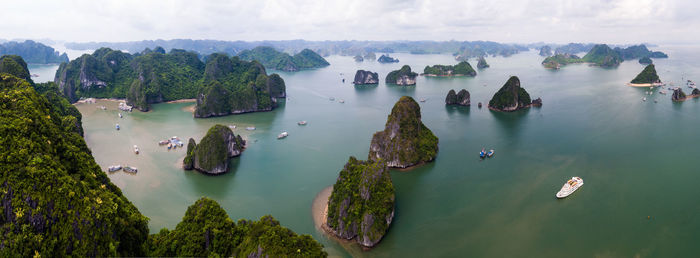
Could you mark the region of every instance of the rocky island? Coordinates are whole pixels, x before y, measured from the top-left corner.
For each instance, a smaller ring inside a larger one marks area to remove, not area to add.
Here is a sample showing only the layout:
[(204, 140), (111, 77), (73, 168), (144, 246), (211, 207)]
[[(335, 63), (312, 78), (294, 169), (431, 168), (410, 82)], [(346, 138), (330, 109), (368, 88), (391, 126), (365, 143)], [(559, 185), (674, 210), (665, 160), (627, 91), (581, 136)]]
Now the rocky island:
[(700, 89), (694, 88), (690, 95), (686, 95), (682, 90), (680, 87), (674, 90), (672, 95), (671, 98), (673, 102), (681, 102), (692, 98), (696, 98), (700, 97)]
[(470, 93), (465, 89), (460, 90), (457, 94), (452, 88), (448, 93), (445, 100), (446, 105), (455, 105), (466, 106), (470, 106)]
[(573, 63), (582, 63), (583, 61), (581, 58), (575, 55), (571, 54), (555, 54), (557, 55), (547, 57), (542, 63), (543, 66), (548, 69), (560, 69), (561, 67), (562, 66)]
[(395, 70), (389, 73), (386, 77), (385, 82), (388, 84), (393, 84), (405, 86), (410, 85), (416, 85), (416, 79), (415, 79), (418, 74), (414, 72), (412, 72), (410, 66), (405, 65), (399, 70)]
[(520, 82), (518, 76), (511, 76), (507, 82), (494, 95), (489, 102), (488, 106), (490, 110), (506, 112), (510, 112), (530, 107), (531, 106), (541, 106), (543, 102), (539, 98), (532, 102), (530, 96), (525, 89), (520, 86)]
[(369, 71), (362, 70), (358, 70), (355, 75), (353, 82), (353, 84), (357, 85), (378, 84), (379, 80), (378, 73)]
[(357, 55), (352, 58), (357, 62), (363, 62), (364, 60), (364, 59), (361, 55)]
[(399, 60), (391, 57), (387, 55), (382, 55), (377, 61), (380, 63), (395, 63), (399, 62)]
[(286, 97), (286, 87), (282, 78), (278, 74), (267, 75), (264, 67), (256, 61), (247, 62), (235, 57), (230, 58), (222, 54), (213, 54), (208, 57), (204, 72), (203, 85), (196, 98), (196, 104), (194, 112), (194, 117), (200, 118), (261, 111), (270, 111), (277, 106), (278, 99)]
[(478, 58), (477, 67), (478, 69), (482, 69), (489, 68), (490, 66), (486, 61), (484, 56), (482, 56)]
[(183, 169), (195, 169), (206, 174), (216, 175), (228, 172), (229, 159), (240, 155), (245, 147), (245, 142), (241, 137), (234, 134), (229, 127), (217, 124), (208, 130), (207, 133), (198, 145), (191, 137), (188, 143), (187, 150), (187, 154), (183, 162)]
[(428, 76), (469, 76), (471, 77), (476, 76), (476, 72), (468, 62), (463, 61), (455, 65), (443, 65), (425, 66), (423, 75)]
[(583, 62), (590, 63), (602, 67), (618, 67), (622, 60), (620, 53), (615, 51), (605, 44), (600, 44), (594, 46), (582, 59)]
[(422, 123), (421, 118), (420, 105), (412, 98), (404, 95), (393, 107), (383, 131), (376, 132), (373, 136), (370, 147), (368, 159), (372, 161), (384, 161), (390, 167), (404, 168), (420, 164), (434, 160), (438, 152), (438, 138)]
[(552, 56), (552, 50), (550, 46), (546, 45), (540, 48), (539, 55), (542, 56), (547, 57)]
[(369, 60), (373, 61), (377, 59), (376, 56), (377, 55), (373, 52), (370, 52), (366, 53), (363, 57), (364, 60)]
[(653, 64), (649, 64), (628, 84), (629, 86), (640, 87), (649, 87), (661, 82), (656, 72), (655, 67)]
[(653, 62), (651, 58), (647, 57), (643, 57), (638, 60), (638, 62), (641, 64), (652, 64)]
[(383, 161), (364, 161), (358, 160), (354, 157), (350, 157), (343, 169), (341, 170), (327, 203), (327, 216), (323, 228), (338, 238), (349, 240), (355, 239), (356, 242), (365, 247), (374, 247), (383, 237), (389, 228), (394, 216), (395, 193), (388, 167)]
[(278, 51), (272, 47), (260, 46), (249, 50), (241, 51), (238, 55), (242, 60), (251, 61), (255, 60), (263, 64), (266, 68), (283, 71), (293, 72), (305, 69), (321, 68), (330, 65), (326, 60), (315, 52), (309, 49), (305, 49), (298, 53), (292, 56), (286, 53)]

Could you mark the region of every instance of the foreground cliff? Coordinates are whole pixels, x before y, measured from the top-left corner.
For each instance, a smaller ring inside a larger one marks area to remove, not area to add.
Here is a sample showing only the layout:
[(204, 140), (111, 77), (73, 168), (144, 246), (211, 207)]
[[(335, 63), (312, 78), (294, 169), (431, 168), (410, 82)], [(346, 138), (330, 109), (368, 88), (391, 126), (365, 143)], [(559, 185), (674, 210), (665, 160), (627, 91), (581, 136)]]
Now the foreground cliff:
[(412, 72), (410, 66), (405, 65), (399, 70), (395, 70), (391, 72), (386, 76), (385, 81), (388, 84), (403, 85), (401, 86), (416, 85), (416, 76), (419, 74)]
[(143, 245), (148, 235), (147, 220), (109, 179), (96, 163), (82, 137), (74, 131), (71, 117), (62, 115), (26, 81), (3, 72), (0, 76), (0, 128), (0, 151), (3, 157), (0, 161), (0, 205), (4, 211), (0, 217), (1, 235), (0, 255), (4, 257), (31, 257), (38, 254), (47, 257), (80, 256), (145, 256)]
[(369, 71), (362, 70), (358, 70), (355, 75), (353, 82), (353, 84), (357, 85), (378, 84), (379, 82), (379, 78), (378, 73)]
[(241, 137), (234, 134), (229, 127), (217, 124), (208, 130), (207, 134), (197, 145), (192, 138), (188, 141), (187, 154), (183, 162), (183, 169), (194, 169), (207, 174), (220, 174), (228, 172), (228, 167), (230, 158), (238, 156), (241, 154), (245, 146), (245, 142)]
[(194, 116), (200, 118), (261, 111), (270, 111), (277, 106), (278, 99), (286, 97), (286, 87), (282, 78), (277, 73), (268, 76), (263, 65), (255, 61), (249, 62), (241, 60), (237, 57), (231, 57), (221, 54), (212, 54), (208, 58), (204, 72), (203, 86), (197, 95)]
[(527, 108), (533, 105), (538, 106), (542, 104), (541, 99), (531, 100), (530, 96), (525, 89), (520, 86), (520, 82), (518, 76), (511, 76), (507, 82), (494, 95), (490, 101), (488, 107), (492, 110), (509, 112)]
[(388, 117), (385, 129), (374, 134), (371, 142), (368, 159), (372, 161), (376, 161), (383, 160), (390, 167), (404, 168), (420, 164), (434, 160), (438, 151), (438, 138), (422, 123), (421, 118), (420, 107), (415, 100), (407, 96), (403, 96), (393, 107), (391, 113)]
[(326, 225), (335, 236), (349, 240), (354, 239), (363, 246), (368, 247), (375, 246), (385, 235), (394, 217), (395, 197), (394, 189), (389, 170), (383, 161), (361, 161), (351, 156), (340, 173), (333, 187), (333, 191), (328, 201), (328, 211)]
[(236, 223), (230, 219), (226, 212), (217, 202), (207, 198), (201, 198), (188, 208), (182, 220), (174, 230), (162, 229), (159, 233), (150, 236), (147, 245), (149, 255), (157, 257), (326, 257), (327, 253), (322, 250), (323, 246), (308, 235), (298, 235), (292, 231), (282, 226), (271, 216), (264, 216), (258, 221), (240, 220)]

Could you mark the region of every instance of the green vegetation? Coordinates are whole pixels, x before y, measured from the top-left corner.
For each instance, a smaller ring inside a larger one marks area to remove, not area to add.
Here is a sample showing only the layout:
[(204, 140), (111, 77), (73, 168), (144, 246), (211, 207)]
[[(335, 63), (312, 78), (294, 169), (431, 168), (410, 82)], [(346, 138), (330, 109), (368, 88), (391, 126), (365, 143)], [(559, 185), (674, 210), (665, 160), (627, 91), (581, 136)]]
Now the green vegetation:
[[(86, 54), (66, 64), (61, 64), (56, 74), (56, 81), (69, 101), (74, 102), (81, 97), (126, 98), (128, 103), (143, 111), (148, 111), (150, 103), (192, 98), (199, 98), (202, 102), (195, 117), (206, 117), (214, 115), (228, 115), (240, 109), (246, 112), (265, 111), (273, 109), (277, 98), (286, 96), (284, 82), (278, 75), (267, 75), (261, 65), (256, 62), (246, 62), (220, 54), (213, 54), (207, 57), (207, 64), (201, 62), (196, 53), (175, 49), (166, 54), (164, 48), (147, 49), (140, 53), (133, 55), (105, 48), (97, 49), (92, 55)], [(221, 83), (221, 87), (227, 90), (227, 102), (223, 103), (217, 100), (205, 101), (211, 91), (214, 81)], [(216, 66), (225, 58), (223, 67)]]
[(446, 105), (454, 105), (469, 106), (470, 104), (470, 93), (465, 89), (460, 90), (457, 94), (452, 88), (448, 93), (445, 100)]
[(486, 61), (484, 57), (482, 56), (478, 58), (477, 68), (480, 69), (489, 68), (490, 66)]
[(604, 44), (600, 44), (594, 46), (582, 59), (581, 61), (595, 64), (602, 67), (617, 67), (622, 61), (620, 54)]
[(431, 161), (436, 157), (438, 150), (438, 138), (421, 121), (420, 107), (416, 101), (412, 98), (404, 95), (393, 107), (391, 113), (388, 117), (385, 129), (374, 134), (372, 140), (368, 159), (373, 161), (384, 160), (391, 167), (399, 167), (403, 168)]
[(0, 57), (0, 73), (7, 73), (13, 75), (17, 77), (25, 80), (31, 83), (33, 83), (26, 63), (23, 58), (17, 55), (4, 55)]
[(0, 185), (0, 204), (5, 212), (0, 215), (2, 237), (0, 243), (3, 247), (0, 252), (3, 257), (28, 257), (39, 255), (50, 257), (77, 256), (141, 256), (145, 254), (143, 247), (148, 235), (147, 220), (122, 194), (119, 188), (114, 185), (96, 163), (82, 137), (66, 122), (75, 118), (64, 116), (26, 81), (6, 73), (1, 73), (0, 78), (0, 132), (2, 136), (0, 143), (0, 169), (2, 177)]
[(424, 75), (445, 76), (476, 76), (476, 72), (468, 62), (463, 61), (455, 65), (442, 65), (426, 66), (424, 69)]
[(653, 63), (652, 59), (651, 59), (648, 57), (643, 57), (641, 58), (640, 58), (638, 62), (641, 64), (651, 64)]
[(183, 168), (188, 170), (193, 168), (205, 173), (214, 174), (227, 173), (229, 160), (232, 157), (240, 155), (245, 145), (245, 141), (240, 136), (236, 136), (229, 127), (218, 124), (211, 127), (198, 145), (194, 140), (189, 138), (187, 155), (183, 161)]
[(511, 76), (509, 79), (499, 91), (495, 93), (491, 100), (489, 102), (489, 108), (499, 111), (513, 111), (528, 107), (532, 102), (530, 96), (525, 89), (520, 87), (520, 82), (518, 76)]
[(410, 85), (415, 85), (415, 77), (419, 74), (412, 72), (410, 66), (405, 65), (399, 70), (395, 70), (389, 73), (386, 77), (385, 81), (387, 84)]
[(567, 54), (555, 54), (557, 55), (547, 57), (542, 63), (542, 64), (545, 68), (554, 69), (558, 69), (562, 66), (567, 64), (576, 63), (582, 63), (583, 61), (582, 59), (575, 55)]
[(388, 168), (383, 161), (361, 161), (351, 156), (347, 163), (340, 172), (328, 202), (328, 210), (327, 225), (337, 236), (347, 239), (355, 238), (358, 243), (370, 247), (378, 243), (386, 233), (393, 218), (394, 212), (395, 193)]
[(271, 216), (264, 216), (259, 221), (239, 220), (237, 224), (232, 221), (216, 201), (206, 198), (201, 198), (188, 208), (182, 220), (174, 230), (162, 229), (159, 233), (150, 236), (147, 245), (150, 256), (163, 257), (253, 257), (326, 257), (327, 253), (322, 250), (322, 245), (317, 242), (309, 235), (298, 235), (292, 231), (282, 226)]
[(653, 64), (649, 64), (644, 68), (642, 72), (635, 77), (631, 82), (631, 83), (636, 84), (647, 84), (660, 82), (659, 76), (658, 76), (656, 72), (655, 67)]
[(304, 69), (318, 68), (328, 66), (329, 64), (325, 59), (313, 51), (308, 49), (305, 49), (293, 56), (283, 52), (278, 51), (271, 47), (260, 46), (253, 49), (241, 51), (238, 55), (241, 59), (249, 61), (257, 61), (263, 64), (266, 68), (284, 71), (298, 71)]
[(665, 58), (669, 57), (664, 53), (659, 51), (650, 51), (646, 46), (642, 44), (642, 45), (631, 46), (623, 49), (618, 47), (618, 48), (613, 49), (620, 54), (621, 58), (625, 60), (641, 58)]
[(13, 41), (0, 44), (0, 55), (17, 55), (22, 57), (26, 62), (39, 64), (58, 63), (68, 62), (69, 60), (65, 53), (61, 54), (53, 48), (31, 40), (27, 40), (23, 42), (17, 42)]

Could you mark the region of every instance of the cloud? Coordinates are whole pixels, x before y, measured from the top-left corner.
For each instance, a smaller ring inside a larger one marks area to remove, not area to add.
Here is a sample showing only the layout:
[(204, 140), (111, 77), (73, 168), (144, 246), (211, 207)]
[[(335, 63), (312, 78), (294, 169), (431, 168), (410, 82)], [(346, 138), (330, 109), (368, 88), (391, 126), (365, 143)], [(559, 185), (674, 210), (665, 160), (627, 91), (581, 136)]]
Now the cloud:
[(620, 43), (686, 41), (697, 41), (694, 35), (689, 36), (682, 28), (691, 28), (700, 25), (700, 19), (695, 13), (700, 5), (694, 1), (680, 0), (663, 1), (649, 0), (559, 0), (524, 0), (520, 1), (476, 0), (465, 1), (443, 0), (389, 0), (317, 1), (313, 0), (203, 1), (174, 0), (170, 1), (127, 0), (119, 1), (58, 1), (41, 0), (4, 2), (3, 21), (0, 25), (1, 38), (48, 38), (71, 41), (124, 41), (161, 38), (165, 39), (180, 38), (231, 40), (283, 40), (287, 39), (330, 40), (356, 39), (363, 40), (487, 40), (506, 42), (597, 42)]

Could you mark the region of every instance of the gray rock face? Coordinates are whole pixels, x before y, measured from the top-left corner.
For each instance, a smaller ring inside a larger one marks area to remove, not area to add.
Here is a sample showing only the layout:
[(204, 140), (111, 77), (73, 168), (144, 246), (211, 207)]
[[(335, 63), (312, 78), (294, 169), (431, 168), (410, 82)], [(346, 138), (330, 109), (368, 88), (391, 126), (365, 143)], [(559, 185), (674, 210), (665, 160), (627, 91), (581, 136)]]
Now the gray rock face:
[(396, 84), (399, 85), (405, 86), (408, 85), (415, 85), (416, 83), (416, 77), (414, 76), (405, 75), (401, 75), (397, 77)]
[(686, 95), (682, 90), (680, 87), (676, 89), (675, 89), (671, 97), (672, 101), (677, 101), (675, 102), (683, 101), (686, 99)]
[(470, 94), (467, 90), (463, 89), (458, 92), (457, 94), (453, 89), (449, 91), (445, 101), (447, 106), (448, 105), (453, 105), (470, 106)]
[(190, 153), (190, 144), (188, 144), (188, 154), (185, 158), (183, 166), (187, 170), (187, 160), (193, 160), (193, 168), (203, 173), (216, 175), (228, 172), (229, 159), (240, 155), (245, 146), (245, 141), (238, 135), (237, 137), (227, 126), (219, 125), (214, 125), (207, 133), (200, 143), (195, 145), (193, 140), (191, 140), (194, 150)]
[(357, 85), (372, 84), (378, 84), (379, 82), (378, 73), (369, 71), (362, 70), (358, 70), (355, 75), (354, 79), (353, 84)]

